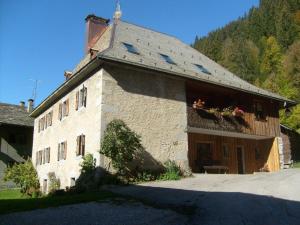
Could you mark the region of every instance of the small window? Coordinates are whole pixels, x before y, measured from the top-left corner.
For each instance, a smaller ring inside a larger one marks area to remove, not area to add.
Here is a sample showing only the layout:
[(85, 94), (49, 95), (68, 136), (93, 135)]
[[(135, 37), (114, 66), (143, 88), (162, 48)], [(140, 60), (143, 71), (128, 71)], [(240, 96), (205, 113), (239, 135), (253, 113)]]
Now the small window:
[(201, 72), (211, 75), (210, 71), (209, 71), (204, 67), (203, 66), (198, 64), (194, 64)]
[(67, 142), (65, 141), (66, 142), (62, 142), (58, 144), (58, 152), (57, 157), (58, 161), (62, 160), (66, 160), (67, 150)]
[(70, 183), (70, 187), (74, 187), (76, 183), (76, 181), (75, 177), (72, 177)]
[(223, 157), (224, 159), (228, 159), (229, 157), (229, 149), (227, 144), (225, 144), (222, 146), (223, 152)]
[(261, 158), (261, 153), (259, 148), (255, 148), (255, 159), (258, 160)]
[(69, 101), (68, 99), (63, 102), (59, 104), (58, 119), (61, 120), (65, 117), (68, 116), (69, 112)]
[(136, 48), (132, 45), (127, 43), (123, 43), (123, 44), (126, 48), (128, 52), (135, 54), (140, 54)]
[(83, 86), (80, 90), (76, 92), (76, 96), (75, 109), (78, 110), (78, 108), (82, 107), (86, 107), (87, 97), (87, 87)]
[(169, 56), (164, 54), (160, 54), (161, 56), (167, 63), (176, 65), (176, 64)]
[(78, 156), (80, 155), (84, 156), (85, 152), (85, 135), (81, 134), (83, 135), (78, 136), (77, 139), (76, 155)]
[(261, 102), (255, 101), (254, 104), (254, 110), (255, 118), (258, 120), (266, 120), (266, 116), (264, 108)]

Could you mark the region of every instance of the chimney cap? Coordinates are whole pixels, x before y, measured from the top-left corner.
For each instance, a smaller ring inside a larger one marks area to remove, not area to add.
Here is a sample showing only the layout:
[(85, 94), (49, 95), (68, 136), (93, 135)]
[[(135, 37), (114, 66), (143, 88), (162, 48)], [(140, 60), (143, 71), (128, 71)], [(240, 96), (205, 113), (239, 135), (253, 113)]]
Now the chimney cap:
[(28, 99), (28, 102), (34, 102), (34, 100), (32, 99)]
[(22, 107), (25, 107), (25, 102), (24, 101), (20, 101), (19, 105)]
[(103, 23), (107, 24), (111, 21), (108, 19), (106, 19), (102, 17), (99, 17), (93, 14), (89, 14), (85, 19), (86, 22), (91, 19), (93, 19)]

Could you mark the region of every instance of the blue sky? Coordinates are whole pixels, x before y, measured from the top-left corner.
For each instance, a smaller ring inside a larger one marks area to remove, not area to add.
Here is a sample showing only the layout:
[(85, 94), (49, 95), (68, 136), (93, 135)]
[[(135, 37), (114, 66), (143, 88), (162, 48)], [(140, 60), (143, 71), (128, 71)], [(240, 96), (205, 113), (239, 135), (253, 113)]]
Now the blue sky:
[[(39, 80), (36, 101), (36, 106), (64, 81), (64, 70), (72, 70), (84, 55), (85, 31), (85, 17), (90, 13), (107, 18), (112, 18), (115, 6), (115, 0), (0, 0), (0, 102), (17, 104), (22, 100), (26, 101), (31, 98), (34, 84), (33, 79)], [(243, 15), (253, 6), (258, 6), (260, 0), (147, 0), (121, 0), (122, 16), (123, 20), (154, 29), (177, 37), (188, 44), (193, 42), (196, 35), (203, 36), (215, 29), (221, 27)]]

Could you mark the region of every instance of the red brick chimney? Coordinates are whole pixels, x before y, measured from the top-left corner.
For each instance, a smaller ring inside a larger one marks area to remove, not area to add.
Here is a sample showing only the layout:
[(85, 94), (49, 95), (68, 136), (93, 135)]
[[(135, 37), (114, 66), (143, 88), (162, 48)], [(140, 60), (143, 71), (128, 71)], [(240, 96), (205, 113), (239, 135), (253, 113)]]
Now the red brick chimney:
[(109, 24), (109, 19), (105, 19), (100, 17), (98, 17), (92, 14), (90, 15), (88, 15), (85, 20), (86, 22), (86, 43), (85, 52), (87, 55), (92, 47), (93, 49), (93, 47), (97, 41), (107, 28)]

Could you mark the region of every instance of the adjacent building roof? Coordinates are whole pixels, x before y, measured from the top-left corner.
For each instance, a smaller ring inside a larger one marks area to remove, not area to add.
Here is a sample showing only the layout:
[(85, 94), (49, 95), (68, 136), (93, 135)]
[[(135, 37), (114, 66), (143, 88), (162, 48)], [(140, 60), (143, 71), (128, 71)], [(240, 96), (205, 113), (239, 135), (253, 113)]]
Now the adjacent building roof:
[(0, 103), (0, 125), (3, 124), (13, 125), (22, 126), (33, 127), (34, 123), (34, 119), (29, 116), (29, 114), (25, 108), (21, 106), (3, 103)]
[(32, 112), (31, 116), (36, 117), (54, 102), (58, 98), (66, 92), (66, 89), (70, 88), (72, 83), (79, 79), (83, 79), (82, 71), (86, 70), (98, 61), (103, 61), (107, 60), (116, 62), (120, 62), (149, 69), (167, 73), (174, 75), (217, 85), (273, 99), (281, 102), (285, 102), (289, 105), (295, 105), (295, 102), (276, 94), (257, 87), (243, 80), (220, 65), (178, 39), (169, 35), (119, 20), (117, 20), (105, 31), (93, 48), (98, 51), (97, 58), (91, 58), (88, 53), (73, 71), (74, 76), (59, 87), (49, 96)]

